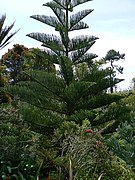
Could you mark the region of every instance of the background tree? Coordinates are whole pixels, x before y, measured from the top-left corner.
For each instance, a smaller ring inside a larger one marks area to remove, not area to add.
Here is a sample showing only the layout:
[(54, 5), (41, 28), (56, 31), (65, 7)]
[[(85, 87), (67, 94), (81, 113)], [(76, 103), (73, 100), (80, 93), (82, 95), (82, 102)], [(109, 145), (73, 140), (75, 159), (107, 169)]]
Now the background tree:
[(25, 65), (29, 67), (29, 69), (37, 70), (41, 70), (45, 71), (49, 73), (50, 72), (56, 72), (56, 70), (55, 65), (48, 60), (48, 57), (44, 51), (44, 50), (37, 48), (30, 48), (28, 53), (26, 53), (24, 59), (25, 57)]
[(5, 74), (9, 75), (9, 83), (13, 83), (14, 84), (18, 82), (20, 80), (22, 71), (24, 70), (24, 55), (28, 52), (28, 48), (25, 47), (25, 46), (17, 44), (15, 44), (12, 49), (9, 49), (8, 52), (3, 55), (1, 60), (1, 64), (4, 66), (6, 66)]
[[(111, 71), (110, 76), (110, 81), (115, 77), (117, 72), (121, 74), (123, 73), (123, 67), (117, 64), (114, 63), (118, 63), (118, 61), (125, 59), (125, 54), (120, 54), (119, 51), (116, 51), (112, 49), (113, 50), (109, 50), (106, 55), (103, 59), (105, 62), (105, 64), (108, 64), (109, 62), (110, 66), (109, 67)], [(110, 86), (110, 92), (113, 93), (113, 86)]]
[(43, 51), (38, 48), (31, 48), (29, 49), (23, 45), (15, 44), (12, 49), (9, 49), (8, 52), (3, 55), (1, 61), (2, 66), (4, 66), (6, 67), (5, 72), (5, 74), (9, 75), (9, 82), (12, 84), (14, 84), (18, 82), (25, 77), (22, 77), (22, 73), (24, 70), (33, 69), (40, 70), (44, 70), (49, 72), (51, 71), (55, 71), (55, 66), (52, 64), (48, 62), (47, 57), (45, 57), (45, 55)]

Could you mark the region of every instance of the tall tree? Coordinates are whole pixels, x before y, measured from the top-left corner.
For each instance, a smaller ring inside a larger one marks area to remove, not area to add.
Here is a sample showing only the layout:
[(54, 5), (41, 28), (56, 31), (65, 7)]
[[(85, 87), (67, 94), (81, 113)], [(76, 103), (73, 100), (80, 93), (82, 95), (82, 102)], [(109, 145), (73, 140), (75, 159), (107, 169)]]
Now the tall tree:
[(87, 3), (91, 0), (55, 0), (44, 4), (45, 7), (49, 7), (54, 12), (55, 16), (37, 15), (30, 16), (33, 18), (55, 28), (59, 36), (43, 33), (29, 33), (27, 36), (40, 41), (45, 49), (45, 55), (50, 63), (56, 64), (59, 68), (57, 73), (53, 72), (49, 73), (42, 69), (38, 69), (26, 71), (25, 73), (28, 77), (28, 81), (23, 81), (9, 87), (9, 91), (23, 102), (21, 105), (23, 116), (30, 126), (32, 130), (42, 134), (44, 138), (40, 147), (43, 151), (43, 155), (45, 160), (46, 169), (42, 170), (48, 172), (52, 168), (57, 168), (54, 165), (49, 153), (54, 151), (53, 156), (57, 157), (60, 155), (57, 148), (60, 147), (60, 143), (64, 137), (64, 133), (55, 139), (58, 128), (62, 127), (63, 123), (70, 123), (72, 129), (72, 123), (69, 121), (74, 121), (74, 123), (82, 125), (83, 120), (88, 119), (90, 122), (92, 130), (95, 127), (100, 129), (102, 133), (107, 133), (115, 131), (116, 127), (121, 123), (120, 118), (117, 118), (118, 114), (113, 113), (113, 116), (109, 116), (109, 119), (103, 117), (108, 117), (109, 113), (109, 108), (112, 103), (116, 104), (122, 97), (121, 95), (112, 93), (111, 95), (105, 92), (110, 87), (122, 81), (114, 77), (110, 82), (110, 69), (106, 68), (106, 69), (101, 68), (95, 60), (97, 55), (88, 52), (98, 38), (94, 36), (81, 35), (70, 39), (70, 32), (88, 28), (88, 25), (81, 20), (91, 13), (94, 9), (83, 10), (74, 14), (73, 13), (74, 8), (84, 3)]
[[(55, 1), (48, 2), (43, 5), (50, 8), (56, 16), (36, 15), (30, 17), (53, 27), (59, 34), (59, 36), (43, 33), (31, 33), (26, 35), (41, 42), (49, 61), (58, 65), (59, 66), (59, 70), (57, 74), (53, 73), (48, 73), (44, 71), (32, 71), (26, 72), (29, 78), (29, 82), (23, 82), (11, 88), (13, 93), (18, 95), (21, 100), (25, 101), (35, 107), (26, 110), (26, 117), (31, 123), (32, 128), (43, 133), (53, 133), (54, 129), (58, 127), (63, 121), (72, 120), (82, 125), (82, 121), (86, 118), (90, 120), (92, 126), (102, 125), (102, 127), (105, 127), (107, 123), (107, 119), (105, 120), (100, 118), (98, 119), (99, 112), (101, 112), (103, 107), (107, 112), (107, 107), (113, 102), (119, 101), (122, 97), (120, 94), (107, 94), (106, 89), (122, 81), (121, 79), (113, 78), (110, 82), (110, 70), (108, 69), (99, 68), (93, 60), (98, 56), (88, 52), (88, 51), (96, 41), (98, 38), (94, 36), (83, 35), (70, 38), (70, 32), (88, 28), (88, 25), (81, 20), (91, 13), (94, 9), (88, 9), (72, 14), (75, 7), (92, 0), (53, 0)], [(76, 71), (78, 66), (82, 64), (85, 64), (86, 73), (83, 73), (83, 76), (78, 76)], [(33, 118), (29, 117), (33, 112)]]

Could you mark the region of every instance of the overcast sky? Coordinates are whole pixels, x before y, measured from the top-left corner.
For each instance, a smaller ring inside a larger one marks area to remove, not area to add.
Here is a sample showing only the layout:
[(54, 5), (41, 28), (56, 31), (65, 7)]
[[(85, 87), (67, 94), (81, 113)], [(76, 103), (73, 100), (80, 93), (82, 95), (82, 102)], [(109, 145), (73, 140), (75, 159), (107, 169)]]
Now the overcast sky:
[[(93, 35), (99, 37), (99, 39), (93, 46), (90, 51), (97, 54), (99, 58), (104, 57), (109, 50), (112, 49), (119, 51), (126, 54), (126, 58), (124, 62), (121, 62), (121, 64), (124, 68), (124, 74), (120, 77), (125, 79), (125, 81), (119, 84), (120, 88), (124, 89), (128, 89), (131, 83), (133, 77), (135, 77), (135, 59), (134, 55), (135, 49), (135, 0), (95, 0), (82, 4), (75, 8), (75, 12), (85, 9), (93, 9), (95, 10), (82, 21), (87, 22), (90, 28), (86, 30), (82, 30), (77, 34), (84, 34)], [(26, 34), (33, 32), (37, 32), (54, 33), (53, 28), (50, 27), (42, 23), (28, 17), (36, 14), (43, 15), (41, 14), (48, 15), (54, 15), (51, 10), (46, 7), (41, 5), (49, 1), (50, 0), (21, 0), (23, 1), (15, 0), (1, 0), (0, 5), (0, 15), (6, 13), (7, 17), (5, 25), (10, 25), (14, 21), (16, 21), (14, 28), (14, 30), (21, 28), (19, 32), (13, 37), (12, 42), (8, 47), (4, 49), (0, 52), (0, 56), (6, 52), (8, 48), (12, 48), (14, 44), (22, 44), (28, 47), (41, 47), (41, 43), (26, 36)]]

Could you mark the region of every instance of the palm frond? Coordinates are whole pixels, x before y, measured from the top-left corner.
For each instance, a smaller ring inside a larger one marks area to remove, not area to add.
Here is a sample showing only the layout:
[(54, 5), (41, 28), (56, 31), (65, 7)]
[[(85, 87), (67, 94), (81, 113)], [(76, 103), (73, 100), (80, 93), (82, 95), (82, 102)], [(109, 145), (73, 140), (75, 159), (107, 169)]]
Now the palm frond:
[(4, 48), (6, 46), (10, 43), (9, 40), (20, 30), (18, 30), (14, 32), (9, 35), (9, 33), (13, 27), (15, 23), (14, 21), (10, 26), (6, 26), (3, 28), (4, 23), (6, 18), (6, 15), (2, 15), (1, 19), (0, 20), (0, 49)]

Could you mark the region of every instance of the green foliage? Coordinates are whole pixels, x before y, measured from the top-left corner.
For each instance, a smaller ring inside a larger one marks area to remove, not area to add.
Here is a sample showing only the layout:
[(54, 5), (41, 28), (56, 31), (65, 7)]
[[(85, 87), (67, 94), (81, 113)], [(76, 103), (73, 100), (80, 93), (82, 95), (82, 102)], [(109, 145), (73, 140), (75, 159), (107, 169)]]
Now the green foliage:
[[(54, 12), (55, 16), (35, 15), (31, 17), (55, 28), (55, 29), (59, 34), (58, 36), (50, 34), (40, 33), (31, 33), (26, 35), (41, 42), (43, 47), (45, 48), (44, 55), (49, 63), (56, 64), (58, 67), (58, 71), (46, 71), (42, 59), (42, 53), (41, 58), (35, 57), (30, 51), (30, 57), (33, 56), (34, 63), (30, 62), (33, 65), (25, 73), (26, 79), (6, 88), (18, 101), (19, 99), (20, 112), (25, 121), (29, 124), (29, 129), (39, 135), (36, 152), (37, 158), (37, 163), (39, 166), (37, 173), (42, 179), (50, 174), (55, 179), (66, 179), (70, 177), (81, 179), (87, 178), (92, 179), (97, 179), (102, 176), (109, 180), (114, 176), (114, 180), (122, 177), (126, 179), (133, 176), (132, 172), (124, 163), (120, 161), (110, 153), (105, 143), (101, 133), (105, 134), (114, 132), (123, 119), (121, 119), (122, 113), (128, 111), (122, 104), (120, 101), (126, 95), (121, 93), (107, 93), (107, 89), (114, 86), (123, 80), (115, 78), (110, 78), (110, 74), (112, 73), (112, 69), (102, 67), (102, 63), (95, 60), (97, 55), (88, 52), (88, 51), (96, 41), (99, 38), (92, 36), (77, 36), (73, 38), (70, 38), (70, 32), (76, 30), (88, 28), (88, 25), (81, 20), (93, 11), (93, 9), (83, 10), (75, 14), (73, 14), (74, 7), (89, 1), (87, 0), (76, 0), (70, 1), (66, 0), (54, 0), (43, 5), (48, 7)], [(26, 67), (30, 67), (28, 62)], [(124, 172), (122, 168), (126, 168)]]
[(127, 117), (127, 122), (123, 123), (122, 124), (122, 125), (118, 127), (116, 132), (108, 139), (107, 143), (113, 153), (122, 159), (130, 166), (133, 168), (135, 167), (135, 132), (135, 110), (134, 106), (135, 98), (134, 91), (130, 96), (125, 99), (124, 102), (129, 109), (130, 107), (130, 115), (131, 116)]
[(0, 109), (0, 161), (0, 175), (1, 179), (6, 177), (10, 177), (12, 179), (16, 178), (17, 179), (28, 179), (32, 176), (36, 177), (37, 168), (38, 170), (38, 165), (36, 161), (36, 148), (37, 144), (36, 142), (38, 139), (38, 135), (37, 135), (31, 131), (29, 129), (27, 125), (23, 120), (21, 115), (19, 115), (18, 111), (19, 110), (11, 106), (1, 106)]
[(6, 68), (4, 72), (6, 75), (9, 74), (9, 82), (13, 84), (14, 84), (22, 80), (24, 80), (27, 78), (23, 75), (23, 71), (30, 69), (45, 70), (43, 71), (51, 72), (55, 72), (55, 67), (52, 63), (48, 61), (46, 56), (45, 55), (44, 51), (41, 50), (37, 48), (33, 48), (29, 49), (22, 45), (16, 44), (15, 44), (12, 49), (9, 49), (8, 52), (3, 55), (1, 61), (1, 65)]
[(41, 110), (41, 109), (34, 106), (31, 106), (25, 103), (23, 104), (21, 104), (20, 111), (23, 115), (24, 122), (25, 121), (26, 121), (34, 132), (42, 133), (44, 135), (50, 136), (54, 133), (54, 129), (57, 129), (60, 125), (60, 124), (63, 120), (63, 116), (56, 116), (56, 113), (52, 111), (47, 111)]
[(64, 122), (62, 126), (58, 129), (57, 130), (55, 136), (61, 138), (64, 134), (64, 138), (61, 142), (59, 158), (58, 156), (55, 160), (56, 166), (57, 171), (50, 172), (50, 176), (55, 179), (89, 179), (97, 179), (101, 176), (105, 179), (121, 179), (121, 177), (126, 180), (127, 179), (133, 179), (134, 175), (130, 168), (128, 168), (124, 162), (118, 159), (110, 153), (103, 138), (98, 131), (89, 129), (91, 128), (88, 120), (86, 119), (83, 123), (82, 127), (77, 125), (73, 122)]
[(108, 144), (113, 153), (122, 159), (130, 166), (133, 168), (135, 167), (135, 153), (134, 155), (135, 149), (135, 136), (134, 138), (135, 130), (135, 120), (133, 120), (133, 122), (131, 124), (127, 123), (123, 123), (122, 126), (118, 128), (116, 133), (108, 140)]

